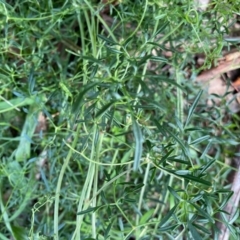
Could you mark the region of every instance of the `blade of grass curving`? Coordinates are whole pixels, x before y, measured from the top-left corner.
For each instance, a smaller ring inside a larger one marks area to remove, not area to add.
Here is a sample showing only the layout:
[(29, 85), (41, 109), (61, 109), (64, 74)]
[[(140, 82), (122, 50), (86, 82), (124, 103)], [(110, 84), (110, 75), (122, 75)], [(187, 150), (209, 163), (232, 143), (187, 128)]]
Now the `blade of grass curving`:
[(139, 223), (141, 225), (147, 223), (152, 216), (154, 211), (154, 209), (152, 209), (148, 210), (143, 216), (142, 215)]
[(170, 151), (166, 153), (167, 154), (163, 156), (160, 161), (159, 164), (164, 164), (167, 160), (168, 158), (169, 160), (169, 157), (172, 153), (174, 150), (175, 149), (170, 149)]
[(189, 174), (183, 175), (176, 174), (176, 175), (188, 180), (190, 180), (198, 183), (203, 184), (207, 186), (212, 186), (211, 182), (204, 180), (198, 177), (196, 177), (192, 175)]
[(167, 127), (164, 129), (177, 143), (178, 141), (178, 143), (180, 146), (185, 155), (186, 156), (188, 157), (190, 155), (188, 150), (185, 146), (183, 141), (171, 131), (167, 128), (169, 127)]
[[(169, 24), (169, 22), (163, 22), (162, 24), (161, 22), (161, 27), (154, 33), (154, 37), (158, 37), (156, 36), (161, 33)], [(155, 17), (156, 20), (161, 18), (159, 17)], [(162, 19), (162, 16), (161, 17)]]
[(12, 227), (9, 220), (8, 212), (3, 202), (2, 189), (3, 184), (3, 180), (1, 178), (0, 181), (0, 191), (1, 189), (0, 194), (0, 207), (2, 215), (1, 218), (4, 220), (2, 220), (6, 227), (8, 231), (12, 234), (13, 234)]
[(107, 111), (116, 101), (112, 101), (102, 107), (96, 114), (96, 117), (98, 117)]
[(209, 139), (210, 137), (210, 135), (205, 135), (207, 136), (203, 136), (191, 142), (190, 145), (193, 145), (198, 144)]
[(95, 207), (90, 207), (85, 210), (78, 212), (77, 215), (83, 215), (88, 213), (97, 211), (97, 209), (98, 209), (103, 206), (97, 206)]
[(109, 235), (109, 233), (111, 229), (113, 222), (111, 221), (108, 225), (106, 229), (104, 231), (104, 239), (108, 239)]
[(175, 211), (178, 206), (178, 202), (168, 213), (164, 216), (159, 225), (160, 228), (166, 225), (171, 217), (172, 217)]
[(157, 79), (158, 81), (162, 81), (171, 85), (173, 85), (179, 88), (184, 91), (183, 85), (182, 87), (180, 84), (179, 84), (173, 79), (171, 79), (165, 76), (154, 75), (146, 74), (145, 77), (151, 79)]
[(187, 118), (185, 123), (185, 127), (184, 127), (185, 129), (188, 125), (192, 117), (193, 113), (196, 108), (201, 96), (203, 92), (203, 90), (200, 90), (195, 99), (192, 105), (189, 110)]
[(158, 231), (163, 232), (164, 232), (172, 230), (174, 230), (177, 226), (178, 228), (179, 224), (174, 224), (172, 225), (164, 226), (159, 228)]
[(178, 194), (172, 187), (168, 186), (168, 189), (171, 194), (178, 200), (181, 201), (182, 199)]
[(190, 221), (189, 220), (187, 224), (190, 231), (194, 240), (202, 240), (202, 238)]
[(197, 205), (191, 202), (188, 202), (199, 212), (197, 213), (201, 215), (207, 219), (212, 223), (216, 222), (215, 221), (208, 213)]
[(206, 171), (216, 160), (214, 159), (210, 161), (205, 165), (201, 168), (200, 175)]
[(120, 45), (120, 44), (116, 42), (112, 39), (108, 38), (110, 37), (105, 37), (104, 35), (98, 34), (97, 36), (105, 42), (112, 45)]
[(194, 223), (191, 224), (196, 228), (209, 235), (211, 235), (211, 231), (208, 230), (208, 229), (201, 225)]
[(140, 165), (141, 158), (142, 154), (143, 146), (142, 148), (143, 138), (140, 126), (139, 125), (135, 120), (136, 119), (132, 119), (133, 129), (133, 131), (135, 139), (136, 144), (135, 149), (134, 159), (133, 168), (134, 171), (137, 171)]
[(32, 96), (28, 98), (21, 98), (21, 97), (10, 100), (3, 99), (3, 97), (1, 97), (4, 101), (5, 102), (0, 102), (0, 113), (6, 112), (15, 109), (19, 111), (21, 110), (17, 108), (19, 107), (26, 106), (26, 105), (30, 105), (34, 104), (35, 100), (36, 100), (35, 96)]
[(72, 109), (73, 114), (75, 114), (80, 111), (80, 109), (84, 95), (91, 89), (98, 84), (96, 81), (95, 83), (91, 83), (84, 86), (83, 89), (78, 95), (75, 100), (73, 104)]
[(168, 59), (164, 57), (156, 56), (151, 56), (150, 60), (157, 62), (162, 62), (167, 63), (168, 61)]

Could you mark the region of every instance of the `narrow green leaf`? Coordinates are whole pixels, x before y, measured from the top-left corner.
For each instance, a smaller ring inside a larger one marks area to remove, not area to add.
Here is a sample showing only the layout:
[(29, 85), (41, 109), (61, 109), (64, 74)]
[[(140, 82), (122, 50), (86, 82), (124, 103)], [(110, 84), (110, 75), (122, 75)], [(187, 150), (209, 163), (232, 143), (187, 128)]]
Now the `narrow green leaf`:
[(236, 231), (236, 227), (233, 226), (229, 224), (227, 224), (227, 226), (231, 234), (229, 235), (235, 240), (239, 240), (239, 232)]
[(87, 209), (77, 213), (77, 215), (83, 215), (87, 213), (94, 212), (102, 206), (97, 206), (95, 207), (90, 207)]
[(205, 132), (206, 131), (205, 127), (204, 129), (200, 127), (188, 127), (190, 128), (185, 128), (185, 132), (189, 132), (187, 131), (192, 132), (190, 131), (197, 132), (195, 131)]
[(104, 36), (105, 35), (98, 34), (97, 36), (105, 42), (109, 44), (116, 45), (120, 45), (120, 44), (111, 39)]
[[(161, 22), (161, 27), (156, 31), (155, 36), (156, 36), (164, 30), (169, 24), (169, 22), (163, 22), (162, 24)], [(158, 18), (158, 20), (161, 19), (167, 15), (165, 14), (160, 14), (162, 15), (155, 16), (156, 21)]]
[(207, 154), (209, 150), (212, 145), (212, 141), (209, 141), (202, 154), (200, 157), (200, 159), (203, 159)]
[(177, 170), (176, 172), (175, 170), (175, 174), (183, 176), (183, 175), (187, 175), (191, 174), (191, 171), (187, 170)]
[(93, 65), (93, 66), (91, 70), (91, 76), (90, 77), (91, 79), (94, 78), (98, 70), (99, 66), (100, 65), (97, 64)]
[(28, 234), (25, 228), (17, 226), (12, 225), (12, 232), (15, 240), (16, 239), (27, 240), (28, 238)]
[(171, 194), (178, 200), (181, 201), (182, 199), (177, 193), (174, 189), (169, 186), (168, 185), (168, 189)]
[(183, 175), (176, 174), (174, 171), (174, 175), (175, 174), (178, 176), (180, 176), (185, 179), (197, 182), (198, 183), (200, 183), (208, 186), (212, 186), (211, 182), (207, 181), (195, 176), (189, 174)]
[(194, 240), (202, 240), (202, 238), (199, 234), (195, 228), (191, 223), (192, 222), (188, 221), (188, 227), (191, 233)]
[(178, 202), (168, 213), (164, 216), (159, 225), (161, 227), (165, 226), (168, 222), (170, 218), (171, 218), (175, 211), (178, 206)]
[(104, 232), (104, 239), (107, 239), (109, 237), (109, 233), (111, 229), (113, 222), (112, 220), (108, 225), (105, 231)]
[(15, 157), (17, 161), (25, 161), (29, 159), (31, 151), (31, 144), (33, 143), (32, 138), (34, 134), (36, 127), (38, 123), (38, 116), (40, 111), (36, 109), (34, 105), (31, 105), (30, 107), (23, 126), (22, 130), (19, 144), (15, 152)]
[(167, 63), (168, 61), (169, 60), (163, 57), (155, 56), (151, 56), (150, 60), (158, 62), (163, 62)]
[(180, 225), (178, 224), (172, 224), (174, 225), (163, 226), (158, 229), (160, 232), (164, 232), (172, 230), (178, 227)]
[(162, 50), (166, 50), (166, 48), (162, 45), (155, 42), (148, 41), (147, 44), (150, 45), (156, 46)]
[(185, 88), (184, 90), (183, 86), (179, 85), (174, 79), (169, 79), (168, 77), (156, 75), (147, 75), (149, 74), (145, 75), (145, 78), (154, 79), (158, 79), (156, 80), (162, 81), (169, 84), (173, 85), (179, 88), (185, 92)]
[(140, 165), (141, 158), (142, 154), (142, 149), (143, 139), (141, 129), (138, 123), (137, 123), (134, 118), (132, 121), (133, 125), (133, 131), (135, 139), (136, 144), (135, 149), (134, 159), (133, 168), (134, 171), (137, 171)]
[(129, 37), (131, 38), (127, 38), (123, 43), (124, 48), (126, 48), (128, 45), (133, 39), (133, 37)]
[(136, 192), (140, 190), (140, 189), (145, 185), (141, 183), (136, 185), (131, 185), (125, 188), (125, 192), (128, 193)]
[(189, 110), (185, 125), (185, 127), (188, 126), (188, 125), (190, 121), (194, 111), (197, 106), (198, 103), (201, 96), (203, 92), (203, 90), (200, 90), (195, 99), (192, 105)]
[(111, 216), (112, 215), (112, 211), (110, 206), (108, 205), (107, 204), (106, 212), (108, 216)]
[(167, 154), (162, 157), (159, 163), (160, 164), (166, 163), (165, 162), (171, 154), (175, 149), (171, 149), (168, 153), (167, 151)]
[(236, 209), (236, 211), (233, 216), (230, 220), (230, 222), (228, 223), (233, 224), (238, 218), (239, 220), (239, 209)]
[(202, 215), (204, 217), (210, 221), (210, 222), (214, 223), (215, 221), (208, 213), (197, 205), (191, 202), (189, 202), (198, 212), (198, 214)]
[[(165, 13), (163, 13), (154, 17), (155, 20), (159, 20), (167, 16), (167, 14)], [(158, 34), (163, 31), (159, 31), (155, 34)], [(161, 22), (160, 22), (161, 24), (163, 23)], [(168, 23), (168, 22), (167, 21), (167, 23)]]
[(224, 193), (222, 194), (227, 193), (228, 193), (228, 194), (233, 192), (231, 190), (223, 189), (218, 189), (220, 190), (216, 190), (215, 193)]
[(210, 232), (208, 229), (201, 225), (194, 223), (192, 223), (193, 226), (205, 233), (209, 235), (211, 234), (211, 230)]
[(234, 44), (239, 43), (240, 43), (240, 37), (225, 37), (225, 39), (224, 37), (225, 41), (232, 43), (236, 43)]
[(191, 202), (193, 202), (193, 203), (198, 201), (202, 199), (203, 197), (203, 195), (201, 193), (197, 195), (192, 199), (191, 198)]
[(197, 139), (190, 143), (190, 145), (193, 145), (198, 144), (209, 139), (210, 137), (210, 135), (206, 135), (206, 136), (201, 137)]
[(187, 161), (180, 159), (172, 157), (169, 157), (168, 160), (171, 161), (177, 162), (180, 163), (185, 164), (190, 166), (191, 165), (189, 161)]
[(226, 216), (226, 215), (221, 212), (220, 213), (220, 214), (226, 227), (228, 228), (231, 234), (230, 234), (233, 239), (237, 240), (239, 239), (237, 235), (236, 234), (236, 228), (232, 228), (234, 227), (230, 224), (229, 225), (229, 220)]
[(118, 218), (118, 223), (119, 227), (122, 232), (124, 231), (124, 225), (121, 217)]
[(154, 209), (151, 209), (145, 213), (141, 218), (140, 221), (140, 225), (147, 223), (151, 217), (154, 212)]
[(154, 121), (154, 122), (157, 128), (163, 136), (166, 136), (166, 132), (164, 126), (159, 123), (155, 118)]
[(143, 183), (140, 183), (133, 186), (135, 187), (131, 190), (134, 191), (138, 191), (145, 185)]
[(106, 198), (104, 191), (101, 191), (100, 194), (101, 198), (103, 202), (103, 203), (107, 205), (108, 203), (107, 199)]
[(188, 150), (185, 146), (184, 142), (168, 129), (168, 127), (166, 127), (165, 130), (176, 142), (178, 142), (183, 152), (184, 152), (185, 156), (189, 156), (190, 155)]
[(106, 46), (106, 47), (110, 52), (118, 54), (122, 54), (123, 52), (117, 49), (112, 47)]
[(99, 65), (103, 64), (102, 63), (100, 60), (92, 56), (81, 56), (82, 59), (87, 60), (91, 63), (95, 63)]
[(97, 112), (95, 117), (97, 118), (98, 117), (107, 111), (116, 101), (112, 101), (102, 107), (102, 108)]
[(128, 198), (123, 198), (121, 199), (125, 202), (134, 203), (137, 201), (136, 199)]
[(120, 182), (116, 184), (121, 185), (130, 185), (134, 186), (135, 185), (131, 182)]
[(32, 65), (28, 79), (28, 86), (29, 92), (31, 95), (35, 93), (33, 92), (35, 87), (35, 83), (34, 72), (34, 68)]
[(81, 106), (84, 95), (91, 89), (99, 83), (93, 83), (89, 84), (82, 88), (84, 89), (79, 93), (74, 102), (72, 108), (72, 113), (77, 114), (75, 113), (79, 112), (79, 110)]
[(200, 175), (206, 171), (216, 160), (215, 159), (211, 161), (210, 161), (205, 165), (201, 167)]
[(9, 100), (7, 100), (0, 102), (0, 113), (3, 113), (15, 109), (19, 110), (18, 107), (26, 106), (27, 105), (31, 105), (35, 103), (36, 98), (37, 97), (33, 96), (29, 98), (21, 98), (23, 97), (16, 98)]
[(233, 195), (235, 193), (232, 191), (230, 191), (227, 196), (224, 197), (221, 205), (219, 208), (221, 209), (225, 209), (224, 208)]

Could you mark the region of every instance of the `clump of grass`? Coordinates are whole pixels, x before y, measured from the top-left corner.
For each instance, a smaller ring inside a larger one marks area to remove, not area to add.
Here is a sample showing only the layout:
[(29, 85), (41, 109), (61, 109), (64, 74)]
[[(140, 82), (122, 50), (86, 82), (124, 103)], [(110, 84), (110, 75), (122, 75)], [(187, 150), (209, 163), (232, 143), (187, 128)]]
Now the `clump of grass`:
[[(216, 223), (232, 193), (223, 185), (230, 168), (223, 162), (228, 150), (238, 144), (238, 138), (234, 128), (223, 121), (223, 106), (215, 106), (209, 111), (200, 89), (191, 82), (196, 73), (194, 57), (197, 52), (206, 54), (205, 68), (209, 68), (215, 58), (219, 57), (223, 48), (232, 47), (224, 39), (231, 17), (238, 7), (235, 3), (226, 8), (220, 3), (212, 2), (208, 10), (201, 12), (190, 1), (161, 3), (150, 1), (120, 2), (115, 5), (99, 3), (92, 1), (71, 1), (15, 2), (0, 4), (2, 15), (1, 33), (1, 98), (0, 106), (1, 116), (1, 194), (0, 198), (1, 220), (0, 239), (35, 239), (179, 239), (183, 238), (204, 239), (219, 235)], [(44, 114), (47, 131), (37, 130), (40, 112)], [(238, 238), (237, 228), (231, 223), (229, 227), (234, 240)], [(107, 24), (104, 8), (111, 20)], [(219, 17), (221, 24), (215, 22)]]

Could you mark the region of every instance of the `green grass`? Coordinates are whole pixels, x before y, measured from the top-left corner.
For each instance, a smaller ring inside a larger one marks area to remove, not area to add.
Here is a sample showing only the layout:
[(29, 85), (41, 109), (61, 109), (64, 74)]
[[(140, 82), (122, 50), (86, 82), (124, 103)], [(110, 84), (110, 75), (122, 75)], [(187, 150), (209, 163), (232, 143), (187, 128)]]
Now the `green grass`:
[[(234, 14), (238, 13), (239, 3), (213, 1), (207, 11), (198, 11), (193, 1), (123, 1), (116, 5), (105, 5), (96, 1), (26, 1), (0, 1), (1, 23), (0, 114), (0, 146), (1, 150), (0, 175), (0, 206), (1, 210), (0, 227), (0, 239), (66, 239), (212, 239), (218, 236), (216, 225), (218, 214), (232, 194), (229, 188), (225, 188), (227, 175), (232, 168), (225, 163), (225, 157), (233, 157), (239, 142), (238, 116), (225, 118), (227, 106), (223, 98), (221, 106), (215, 105), (211, 108), (206, 105), (206, 94), (193, 81), (198, 72), (194, 58), (199, 52), (206, 55), (205, 63), (201, 70), (210, 68), (215, 60), (221, 56), (222, 50), (236, 47), (238, 43), (229, 43), (224, 39), (235, 20)], [(36, 130), (40, 112), (45, 115), (46, 131)], [(230, 223), (231, 239), (239, 239), (238, 225)], [(107, 22), (103, 12), (106, 8), (111, 19)], [(171, 52), (171, 57), (166, 57), (165, 52)]]

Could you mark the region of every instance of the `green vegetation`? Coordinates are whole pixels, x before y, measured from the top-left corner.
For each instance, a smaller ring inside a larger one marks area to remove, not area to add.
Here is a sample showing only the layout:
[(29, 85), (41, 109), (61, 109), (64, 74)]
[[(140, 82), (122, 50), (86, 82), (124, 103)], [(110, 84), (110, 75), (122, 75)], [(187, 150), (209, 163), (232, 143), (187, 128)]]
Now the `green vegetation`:
[[(226, 117), (227, 104), (223, 99), (220, 105), (207, 106), (206, 93), (193, 81), (200, 70), (209, 69), (224, 49), (230, 49), (236, 42), (227, 42), (224, 38), (235, 20), (235, 15), (239, 9), (239, 2), (212, 1), (207, 11), (199, 11), (192, 1), (125, 0), (109, 4), (89, 0), (29, 1), (17, 1), (0, 1), (1, 27), (0, 47), (1, 51), (0, 87), (0, 146), (1, 150), (0, 175), (0, 206), (1, 210), (0, 227), (0, 239), (5, 240), (13, 237), (17, 240), (30, 239), (86, 239), (211, 239), (218, 234), (216, 223), (232, 193), (226, 186), (226, 177), (232, 168), (225, 163), (225, 157), (232, 157), (239, 142), (238, 116)], [(239, 239), (236, 216), (228, 224), (232, 239)], [(205, 54), (205, 63), (200, 69), (196, 69), (195, 56), (201, 53)]]

